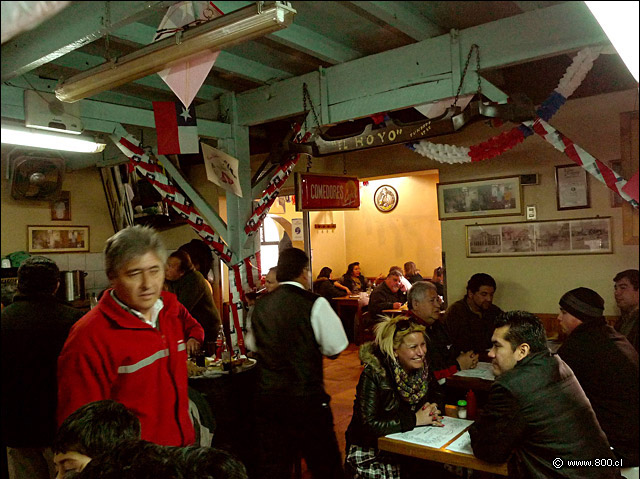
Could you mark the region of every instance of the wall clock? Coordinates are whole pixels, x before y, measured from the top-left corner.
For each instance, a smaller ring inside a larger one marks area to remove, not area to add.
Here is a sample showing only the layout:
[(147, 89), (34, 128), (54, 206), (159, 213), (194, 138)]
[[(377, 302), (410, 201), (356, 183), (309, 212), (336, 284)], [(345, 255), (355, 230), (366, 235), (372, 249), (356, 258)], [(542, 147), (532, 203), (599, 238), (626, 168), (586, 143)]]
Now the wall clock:
[(374, 198), (374, 202), (377, 209), (382, 212), (389, 212), (393, 210), (397, 205), (398, 201), (398, 194), (396, 190), (392, 186), (388, 185), (382, 185), (375, 191)]

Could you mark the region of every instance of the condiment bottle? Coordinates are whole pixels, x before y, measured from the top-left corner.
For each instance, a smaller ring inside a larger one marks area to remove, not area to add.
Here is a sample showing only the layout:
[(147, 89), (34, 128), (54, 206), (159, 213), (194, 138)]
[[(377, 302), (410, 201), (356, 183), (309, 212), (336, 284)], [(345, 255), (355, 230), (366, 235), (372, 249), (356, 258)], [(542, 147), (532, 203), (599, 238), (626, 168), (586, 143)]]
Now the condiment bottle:
[(469, 419), (475, 419), (477, 412), (477, 407), (475, 394), (473, 390), (469, 390), (466, 395), (467, 407), (467, 415)]
[(457, 404), (458, 408), (458, 418), (465, 419), (467, 418), (467, 401), (465, 400), (459, 400)]
[(222, 361), (222, 367), (223, 371), (231, 371), (231, 353), (228, 346), (224, 332), (223, 328), (220, 328), (216, 342), (218, 347), (219, 356)]
[(91, 297), (90, 298), (90, 309), (92, 309), (98, 304), (98, 300), (95, 293), (92, 293)]

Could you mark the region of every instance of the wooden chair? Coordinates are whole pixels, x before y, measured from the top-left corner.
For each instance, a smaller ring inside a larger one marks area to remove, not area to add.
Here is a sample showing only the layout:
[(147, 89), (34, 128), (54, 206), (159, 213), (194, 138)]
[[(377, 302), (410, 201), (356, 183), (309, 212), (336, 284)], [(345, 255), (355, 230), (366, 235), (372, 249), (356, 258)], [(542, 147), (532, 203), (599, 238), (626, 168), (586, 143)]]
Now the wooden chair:
[(354, 341), (356, 345), (360, 345), (368, 341), (372, 341), (375, 337), (373, 328), (376, 322), (372, 320), (370, 313), (368, 311), (361, 314), (357, 315), (354, 321)]

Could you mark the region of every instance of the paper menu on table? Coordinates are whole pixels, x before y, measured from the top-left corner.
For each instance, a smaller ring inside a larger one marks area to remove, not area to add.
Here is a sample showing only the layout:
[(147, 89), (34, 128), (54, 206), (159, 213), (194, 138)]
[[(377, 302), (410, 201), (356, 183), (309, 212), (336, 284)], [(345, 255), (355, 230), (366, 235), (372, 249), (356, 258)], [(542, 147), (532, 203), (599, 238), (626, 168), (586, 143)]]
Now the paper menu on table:
[(454, 376), (467, 377), (471, 377), (483, 379), (492, 381), (496, 379), (495, 378), (492, 368), (491, 363), (485, 362), (479, 362), (476, 368), (463, 370), (457, 372)]
[(423, 445), (430, 447), (439, 448), (446, 444), (472, 424), (473, 421), (444, 416), (442, 420), (444, 427), (430, 426), (419, 426), (410, 431), (399, 433), (390, 434), (385, 437)]
[(465, 431), (461, 436), (446, 447), (446, 451), (447, 450), (460, 453), (473, 455), (473, 451), (471, 445), (470, 439), (470, 435), (468, 431)]

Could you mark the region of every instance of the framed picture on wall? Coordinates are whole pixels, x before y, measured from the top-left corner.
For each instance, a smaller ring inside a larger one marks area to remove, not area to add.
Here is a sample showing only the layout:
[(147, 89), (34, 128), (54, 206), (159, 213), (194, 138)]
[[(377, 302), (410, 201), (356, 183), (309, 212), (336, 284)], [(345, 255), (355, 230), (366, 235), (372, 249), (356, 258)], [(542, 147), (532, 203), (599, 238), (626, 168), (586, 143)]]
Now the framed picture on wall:
[(522, 201), (520, 176), (513, 176), (453, 183), (438, 183), (437, 187), (439, 220), (443, 220), (506, 215), (522, 215)]
[(590, 208), (588, 175), (586, 170), (582, 166), (574, 164), (555, 166), (556, 172), (557, 210), (565, 210), (585, 208)]
[(500, 224), (466, 225), (466, 241), (467, 257), (508, 256), (559, 255), (612, 253), (611, 217), (595, 218), (506, 223)]
[(70, 191), (61, 191), (59, 197), (55, 200), (50, 202), (51, 220), (54, 221), (71, 221)]
[(80, 252), (89, 252), (89, 226), (28, 226), (28, 253), (57, 253)]

